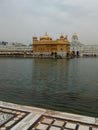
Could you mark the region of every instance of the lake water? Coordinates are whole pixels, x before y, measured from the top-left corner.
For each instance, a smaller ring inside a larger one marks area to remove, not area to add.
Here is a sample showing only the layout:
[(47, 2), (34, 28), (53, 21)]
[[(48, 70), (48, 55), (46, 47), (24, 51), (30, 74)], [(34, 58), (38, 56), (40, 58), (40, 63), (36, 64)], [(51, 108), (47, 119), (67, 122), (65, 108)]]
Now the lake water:
[(85, 58), (63, 59), (43, 59), (21, 58), (0, 58), (0, 100), (8, 102), (10, 102), (27, 105), (31, 106), (35, 106), (45, 108), (62, 111), (80, 114), (98, 117), (98, 58)]

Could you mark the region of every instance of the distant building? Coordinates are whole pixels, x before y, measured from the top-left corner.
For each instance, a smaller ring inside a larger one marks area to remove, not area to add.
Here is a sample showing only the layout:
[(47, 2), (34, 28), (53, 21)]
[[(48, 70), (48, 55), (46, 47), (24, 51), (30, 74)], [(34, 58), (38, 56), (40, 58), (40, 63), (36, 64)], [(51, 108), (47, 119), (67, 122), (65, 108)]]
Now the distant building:
[(0, 44), (0, 52), (10, 52), (14, 51), (12, 52), (19, 51), (24, 51), (22, 52), (28, 51), (32, 51), (32, 46), (21, 44), (23, 43), (9, 43), (5, 44)]
[(1, 43), (0, 41), (0, 45), (7, 45), (9, 43), (5, 41), (2, 41)]
[(81, 48), (81, 53), (80, 51), (81, 55), (82, 56), (98, 56), (98, 45), (83, 45)]
[(43, 36), (39, 38), (41, 39), (38, 40), (37, 36), (33, 36), (32, 42), (33, 44), (33, 51), (34, 53), (45, 54), (52, 54), (50, 55), (56, 54), (61, 55), (65, 55), (69, 53), (70, 53), (70, 44), (67, 36), (61, 35), (59, 39), (54, 40), (53, 41), (51, 37), (49, 37), (47, 33)]

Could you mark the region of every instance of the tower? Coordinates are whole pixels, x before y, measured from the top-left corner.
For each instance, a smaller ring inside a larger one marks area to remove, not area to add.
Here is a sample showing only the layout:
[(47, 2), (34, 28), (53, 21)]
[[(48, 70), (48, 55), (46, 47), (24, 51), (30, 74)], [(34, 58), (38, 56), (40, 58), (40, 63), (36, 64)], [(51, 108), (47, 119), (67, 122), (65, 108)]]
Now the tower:
[(78, 38), (78, 34), (76, 33), (75, 32), (72, 36), (72, 39), (70, 45), (70, 50), (74, 55), (79, 56), (81, 49), (82, 44), (79, 40)]

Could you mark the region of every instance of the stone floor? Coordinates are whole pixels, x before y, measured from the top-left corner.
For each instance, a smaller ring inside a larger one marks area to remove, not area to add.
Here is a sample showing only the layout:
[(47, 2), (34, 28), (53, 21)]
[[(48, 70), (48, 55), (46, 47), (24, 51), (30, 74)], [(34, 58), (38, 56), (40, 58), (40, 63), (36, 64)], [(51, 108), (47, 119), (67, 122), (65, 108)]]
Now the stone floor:
[(55, 111), (49, 110), (33, 107), (19, 105), (11, 103), (4, 102), (0, 101), (0, 130), (98, 130), (98, 118), (90, 117), (79, 115), (67, 113)]

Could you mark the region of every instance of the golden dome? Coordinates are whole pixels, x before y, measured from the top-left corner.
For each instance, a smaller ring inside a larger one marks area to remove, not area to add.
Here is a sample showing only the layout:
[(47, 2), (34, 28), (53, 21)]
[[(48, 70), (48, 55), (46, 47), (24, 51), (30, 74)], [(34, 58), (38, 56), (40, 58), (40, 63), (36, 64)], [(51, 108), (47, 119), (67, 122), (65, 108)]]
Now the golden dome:
[(33, 36), (33, 38), (37, 38), (37, 36)]
[(47, 35), (48, 36), (44, 35), (46, 36), (42, 36), (42, 38), (47, 39), (50, 37)]
[(72, 37), (78, 37), (78, 34), (76, 33), (74, 33)]
[(52, 40), (52, 38), (47, 35), (49, 34), (45, 33), (45, 35), (39, 38), (42, 40)]

